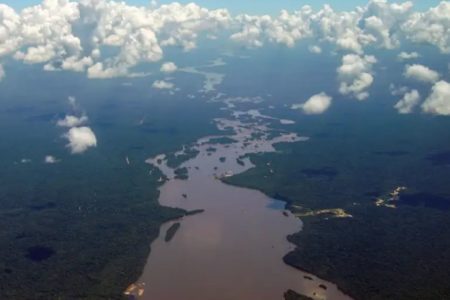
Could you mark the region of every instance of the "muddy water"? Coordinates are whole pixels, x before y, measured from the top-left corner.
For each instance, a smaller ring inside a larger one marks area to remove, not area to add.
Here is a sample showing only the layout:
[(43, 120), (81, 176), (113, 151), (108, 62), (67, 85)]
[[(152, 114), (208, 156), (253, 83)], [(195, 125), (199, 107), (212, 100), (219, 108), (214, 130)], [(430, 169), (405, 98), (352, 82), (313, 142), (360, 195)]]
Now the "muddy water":
[[(143, 293), (138, 299), (167, 300), (183, 299), (190, 300), (283, 299), (283, 293), (289, 289), (316, 299), (350, 299), (339, 291), (336, 286), (283, 264), (282, 257), (294, 247), (286, 241), (286, 236), (302, 229), (301, 221), (284, 210), (284, 203), (267, 197), (258, 191), (236, 187), (224, 184), (218, 178), (245, 171), (252, 166), (249, 160), (244, 158), (239, 165), (237, 159), (247, 153), (275, 151), (273, 144), (280, 142), (296, 142), (308, 140), (292, 134), (284, 134), (271, 140), (266, 136), (250, 140), (251, 133), (263, 133), (268, 130), (264, 125), (252, 124), (245, 125), (238, 121), (216, 120), (219, 128), (232, 128), (235, 133), (232, 137), (237, 142), (226, 145), (212, 145), (208, 142), (210, 138), (199, 140), (195, 148), (201, 152), (196, 157), (181, 165), (189, 169), (189, 180), (173, 180), (173, 171), (164, 163), (155, 162), (165, 158), (160, 156), (147, 162), (157, 165), (169, 179), (161, 188), (160, 203), (165, 206), (178, 207), (188, 210), (205, 209), (203, 213), (189, 216), (162, 226), (159, 238), (151, 244), (152, 250), (142, 275), (137, 283)], [(181, 222), (181, 227), (170, 242), (165, 241), (166, 230), (175, 222)], [(137, 288), (133, 293), (137, 295)]]

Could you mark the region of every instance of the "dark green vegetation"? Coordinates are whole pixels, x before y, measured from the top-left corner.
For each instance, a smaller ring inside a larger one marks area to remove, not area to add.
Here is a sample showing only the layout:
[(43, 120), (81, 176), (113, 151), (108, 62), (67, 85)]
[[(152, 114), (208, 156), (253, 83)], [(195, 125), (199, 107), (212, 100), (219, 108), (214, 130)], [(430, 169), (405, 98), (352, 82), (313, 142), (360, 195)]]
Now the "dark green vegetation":
[(239, 165), (244, 166), (245, 166), (245, 163), (242, 159), (238, 158), (237, 160), (236, 158), (236, 161)]
[(187, 180), (188, 178), (188, 169), (185, 167), (181, 168), (179, 168), (174, 171), (175, 175), (175, 178), (178, 179), (183, 180)]
[(301, 173), (307, 177), (307, 178), (312, 179), (316, 178), (317, 179), (326, 179), (331, 180), (335, 178), (338, 174), (338, 171), (330, 167), (323, 167), (321, 168), (306, 168), (301, 170)]
[(443, 152), (439, 152), (432, 154), (426, 157), (435, 165), (438, 166), (450, 166), (450, 151), (441, 151)]
[(374, 151), (373, 153), (377, 155), (392, 156), (390, 157), (402, 156), (410, 154), (408, 151), (397, 151), (393, 150), (395, 151)]
[(424, 193), (416, 193), (414, 194), (407, 194), (401, 195), (397, 205), (405, 205), (419, 207), (432, 208), (442, 210), (450, 210), (450, 198), (447, 198), (432, 194)]
[(206, 149), (206, 151), (212, 153), (217, 151), (217, 149), (213, 147), (210, 147)]
[[(450, 299), (450, 254), (450, 193), (448, 159), (447, 151), (450, 147), (450, 119), (419, 116), (402, 116), (386, 113), (382, 117), (374, 111), (369, 113), (345, 111), (345, 118), (329, 115), (318, 118), (304, 118), (293, 128), (301, 134), (312, 137), (310, 141), (303, 143), (277, 145), (278, 153), (251, 155), (251, 160), (257, 167), (237, 176), (225, 180), (229, 183), (258, 189), (275, 198), (286, 201), (292, 209), (296, 206), (314, 210), (319, 209), (342, 208), (354, 218), (331, 218), (327, 215), (304, 218), (304, 230), (289, 237), (289, 241), (297, 245), (297, 249), (285, 257), (286, 263), (333, 282), (356, 299)], [(398, 186), (405, 186), (409, 188), (400, 198), (397, 209), (374, 206), (375, 197), (389, 193)], [(289, 293), (285, 297), (295, 297)]]
[(27, 164), (4, 166), (0, 190), (1, 208), (0, 225), (3, 229), (0, 235), (0, 271), (0, 290), (2, 299), (48, 299), (67, 298), (110, 299), (119, 298), (124, 289), (131, 283), (136, 280), (149, 252), (150, 241), (157, 237), (160, 225), (167, 220), (181, 216), (184, 212), (173, 209), (161, 208), (157, 203), (157, 176), (148, 177), (148, 167), (143, 164), (136, 164), (129, 167), (118, 157), (115, 163), (113, 157), (103, 158), (95, 149), (81, 156), (73, 157), (61, 153), (63, 162), (53, 165), (46, 165), (39, 161)]
[(27, 249), (27, 253), (26, 257), (33, 261), (38, 262), (45, 260), (49, 258), (53, 255), (55, 254), (54, 250), (51, 248), (43, 246), (35, 246)]
[(212, 138), (206, 143), (211, 144), (232, 144), (238, 141), (229, 137), (219, 137), (217, 138)]
[[(0, 227), (0, 299), (120, 299), (124, 290), (138, 278), (149, 254), (151, 241), (156, 238), (162, 223), (185, 215), (183, 211), (160, 207), (157, 201), (160, 173), (148, 165), (144, 160), (160, 153), (171, 153), (203, 136), (218, 134), (210, 119), (217, 117), (218, 107), (174, 97), (168, 100), (149, 93), (148, 79), (126, 79), (91, 81), (73, 74), (20, 70), (15, 73), (12, 67), (7, 78), (0, 85)], [(72, 112), (67, 100), (68, 95), (76, 96), (80, 107), (89, 117), (89, 125), (97, 136), (99, 146), (79, 155), (71, 155), (65, 147), (67, 141), (60, 137), (66, 130), (55, 125), (56, 120), (65, 114)], [(45, 155), (53, 155), (62, 161), (56, 164), (44, 164)], [(125, 81), (133, 81), (133, 88), (121, 85)], [(20, 163), (22, 158), (32, 159), (30, 163)], [(129, 156), (130, 166), (124, 160)]]
[(197, 209), (195, 210), (188, 211), (184, 214), (187, 216), (190, 216), (198, 214), (205, 212), (205, 210), (203, 209)]
[(297, 294), (295, 291), (289, 290), (286, 293), (285, 291), (284, 298), (286, 300), (312, 300), (312, 298)]
[(165, 242), (170, 242), (173, 238), (181, 226), (181, 224), (177, 222), (172, 225), (167, 229), (165, 237)]
[(199, 151), (195, 149), (190, 148), (185, 150), (183, 154), (177, 155), (173, 153), (167, 155), (167, 165), (171, 168), (177, 168), (184, 162), (196, 157), (198, 155)]

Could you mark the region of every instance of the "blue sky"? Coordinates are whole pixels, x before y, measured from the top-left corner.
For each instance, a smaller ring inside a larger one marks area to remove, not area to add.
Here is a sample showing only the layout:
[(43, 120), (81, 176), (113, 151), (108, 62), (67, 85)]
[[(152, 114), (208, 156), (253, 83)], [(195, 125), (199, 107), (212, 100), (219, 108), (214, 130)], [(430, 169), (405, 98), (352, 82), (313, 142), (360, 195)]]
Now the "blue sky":
[[(292, 10), (308, 4), (316, 8), (320, 7), (324, 4), (329, 4), (340, 10), (348, 10), (360, 5), (367, 4), (368, 0), (293, 0), (218, 0), (178, 0), (178, 2), (185, 3), (194, 2), (202, 6), (210, 8), (227, 8), (233, 13), (238, 13), (243, 12), (257, 14), (267, 13), (268, 14), (276, 14), (279, 10), (284, 9)], [(20, 9), (27, 6), (40, 3), (41, 0), (4, 0), (1, 2), (17, 9)], [(413, 0), (417, 9), (423, 10), (440, 3), (440, 0)], [(137, 5), (148, 5), (151, 0), (121, 0), (130, 4)], [(169, 3), (175, 1), (169, 0), (160, 0), (159, 3)], [(400, 0), (398, 1), (390, 1), (393, 2), (405, 2)]]

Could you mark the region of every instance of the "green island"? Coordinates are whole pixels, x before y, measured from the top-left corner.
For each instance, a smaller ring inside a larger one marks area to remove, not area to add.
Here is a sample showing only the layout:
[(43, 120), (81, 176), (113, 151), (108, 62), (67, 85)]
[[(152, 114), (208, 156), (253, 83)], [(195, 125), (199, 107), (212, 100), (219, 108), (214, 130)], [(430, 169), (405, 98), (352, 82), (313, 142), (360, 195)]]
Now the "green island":
[(285, 292), (284, 297), (285, 300), (313, 300), (312, 298), (302, 295), (297, 294), (296, 292), (292, 290), (289, 290)]
[(237, 141), (235, 139), (225, 136), (221, 137), (218, 137), (209, 139), (207, 142), (207, 144), (211, 144), (212, 145), (216, 144), (220, 144), (224, 145), (236, 143)]
[(198, 214), (204, 213), (206, 211), (203, 209), (195, 209), (197, 210), (193, 210), (185, 212), (185, 216), (192, 216)]
[(189, 170), (185, 167), (181, 167), (183, 168), (179, 168), (175, 169), (174, 174), (175, 172), (175, 179), (186, 180), (189, 178), (188, 171)]
[(195, 157), (198, 155), (199, 151), (193, 148), (189, 147), (185, 149), (183, 153), (178, 155), (175, 155), (175, 153), (170, 153), (167, 157), (167, 166), (171, 168), (177, 168), (183, 163), (186, 161)]
[(165, 242), (170, 242), (173, 238), (181, 226), (182, 225), (178, 222), (172, 225), (167, 229), (165, 237)]

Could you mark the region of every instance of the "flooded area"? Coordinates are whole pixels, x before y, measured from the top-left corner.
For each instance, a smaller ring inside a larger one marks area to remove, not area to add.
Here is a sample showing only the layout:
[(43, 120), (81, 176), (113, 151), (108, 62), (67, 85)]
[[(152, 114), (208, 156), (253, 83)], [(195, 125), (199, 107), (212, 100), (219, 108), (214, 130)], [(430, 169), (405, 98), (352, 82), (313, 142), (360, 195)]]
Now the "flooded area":
[[(272, 145), (284, 142), (307, 142), (309, 138), (286, 132), (274, 132), (252, 111), (252, 120), (244, 122), (241, 114), (230, 119), (215, 119), (218, 128), (224, 131), (224, 136), (202, 138), (189, 148), (197, 150), (198, 155), (179, 166), (188, 170), (188, 180), (175, 179), (175, 171), (167, 166), (166, 156), (160, 155), (146, 162), (158, 168), (165, 174), (164, 184), (160, 189), (160, 205), (180, 208), (190, 211), (202, 209), (202, 213), (192, 215), (164, 224), (161, 228), (159, 238), (152, 243), (150, 255), (139, 280), (126, 293), (142, 300), (156, 299), (160, 300), (183, 299), (207, 300), (254, 299), (283, 299), (283, 294), (290, 289), (314, 299), (352, 299), (339, 291), (335, 285), (319, 279), (313, 275), (295, 269), (285, 264), (282, 259), (294, 246), (287, 241), (287, 235), (300, 231), (302, 227), (301, 221), (284, 209), (284, 202), (272, 199), (258, 191), (227, 185), (219, 179), (246, 171), (253, 166), (245, 154), (276, 151)], [(176, 223), (177, 232), (167, 241), (167, 230)]]

